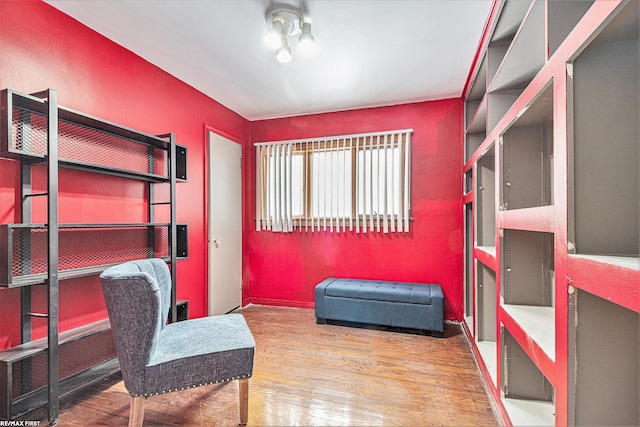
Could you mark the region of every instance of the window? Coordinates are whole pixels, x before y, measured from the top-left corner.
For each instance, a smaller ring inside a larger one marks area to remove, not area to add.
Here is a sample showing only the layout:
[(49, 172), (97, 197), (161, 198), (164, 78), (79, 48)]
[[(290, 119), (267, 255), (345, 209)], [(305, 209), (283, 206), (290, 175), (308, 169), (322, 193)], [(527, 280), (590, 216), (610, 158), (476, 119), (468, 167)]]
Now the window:
[(280, 232), (289, 232), (294, 230), (343, 232), (347, 231), (366, 232), (405, 232), (409, 231), (410, 183), (410, 138), (412, 129), (388, 132), (341, 136), (304, 140), (256, 143), (256, 229)]

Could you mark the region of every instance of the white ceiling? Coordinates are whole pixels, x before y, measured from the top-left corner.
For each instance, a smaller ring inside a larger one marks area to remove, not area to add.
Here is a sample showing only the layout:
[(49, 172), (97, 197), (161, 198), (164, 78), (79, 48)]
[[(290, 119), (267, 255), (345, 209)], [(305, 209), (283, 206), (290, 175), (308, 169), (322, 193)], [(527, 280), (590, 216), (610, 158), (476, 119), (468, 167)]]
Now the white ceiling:
[(460, 97), (493, 0), (332, 0), (276, 1), (300, 6), (311, 20), (316, 49), (312, 57), (303, 57), (296, 52), (295, 42), (290, 43), (294, 59), (288, 64), (280, 64), (263, 43), (263, 36), (267, 29), (265, 11), (273, 1), (263, 0), (45, 0), (50, 4), (250, 120)]

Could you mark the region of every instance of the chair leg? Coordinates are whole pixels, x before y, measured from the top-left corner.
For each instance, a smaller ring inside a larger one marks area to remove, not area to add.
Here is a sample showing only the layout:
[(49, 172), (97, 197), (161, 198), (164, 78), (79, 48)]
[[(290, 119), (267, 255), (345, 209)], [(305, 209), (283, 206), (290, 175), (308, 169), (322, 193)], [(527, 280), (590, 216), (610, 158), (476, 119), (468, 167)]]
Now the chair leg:
[(130, 402), (129, 422), (128, 425), (130, 427), (140, 427), (143, 425), (144, 415), (145, 397), (133, 397), (132, 395)]
[(239, 392), (240, 423), (242, 425), (246, 425), (248, 420), (248, 407), (249, 385), (249, 379), (241, 379), (243, 380), (238, 380)]

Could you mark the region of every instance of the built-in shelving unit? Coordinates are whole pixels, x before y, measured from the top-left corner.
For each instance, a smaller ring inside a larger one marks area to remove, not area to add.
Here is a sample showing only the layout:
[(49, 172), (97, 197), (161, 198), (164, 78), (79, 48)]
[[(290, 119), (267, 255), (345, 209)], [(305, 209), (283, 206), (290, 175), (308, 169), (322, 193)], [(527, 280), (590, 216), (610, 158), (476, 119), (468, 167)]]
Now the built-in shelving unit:
[[(170, 264), (173, 284), (171, 300), (172, 321), (176, 321), (176, 260), (187, 256), (187, 225), (176, 223), (176, 182), (186, 180), (186, 148), (177, 146), (173, 134), (153, 136), (57, 105), (57, 92), (50, 90), (29, 96), (5, 88), (0, 95), (2, 113), (0, 119), (0, 156), (20, 162), (21, 182), (16, 199), (22, 201), (20, 208), (21, 223), (0, 225), (0, 287), (19, 288), (21, 298), (20, 311), (22, 344), (0, 351), (0, 419), (12, 420), (38, 407), (48, 405), (50, 423), (56, 423), (59, 407), (59, 399), (76, 390), (100, 380), (119, 370), (108, 319), (59, 333), (59, 281), (98, 274), (109, 266), (134, 259), (158, 257)], [(65, 224), (58, 221), (58, 173), (60, 168), (73, 169), (92, 174), (116, 176), (148, 183), (147, 222), (131, 224)], [(46, 313), (32, 313), (32, 285), (46, 285), (48, 296)], [(46, 317), (48, 328), (47, 337), (32, 341), (31, 317)], [(46, 192), (33, 192), (32, 187), (32, 168), (46, 168), (47, 183)], [(34, 224), (31, 200), (35, 197), (47, 198), (47, 212), (36, 212), (47, 220), (41, 224)], [(168, 200), (155, 200), (153, 187), (157, 184), (168, 186)], [(154, 221), (157, 209), (167, 209), (163, 214), (170, 222), (159, 223)]]
[(465, 223), (465, 331), (504, 425), (640, 425), (640, 165), (640, 49), (639, 42), (640, 2), (623, 0), (567, 1), (541, 0), (496, 0), (465, 92), (464, 201)]
[(568, 193), (569, 199), (568, 244), (569, 314), (568, 372), (569, 376), (569, 423), (576, 425), (640, 425), (640, 153), (640, 129), (638, 125), (640, 113), (640, 47), (639, 43), (640, 5), (637, 1), (619, 6), (614, 16), (568, 65), (568, 114), (570, 118)]

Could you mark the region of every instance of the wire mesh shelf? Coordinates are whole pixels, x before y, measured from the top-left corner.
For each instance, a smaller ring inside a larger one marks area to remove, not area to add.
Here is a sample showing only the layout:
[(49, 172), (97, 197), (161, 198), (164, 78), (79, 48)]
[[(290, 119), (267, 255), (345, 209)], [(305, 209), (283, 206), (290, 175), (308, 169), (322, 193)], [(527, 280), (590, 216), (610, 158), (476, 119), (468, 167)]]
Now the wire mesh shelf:
[[(133, 259), (150, 258), (154, 257), (168, 260), (170, 256), (170, 223), (149, 223), (145, 224), (129, 224), (59, 225), (59, 273), (60, 279), (78, 277), (98, 273), (110, 266)], [(44, 283), (47, 277), (47, 226), (42, 224), (6, 224), (0, 226), (0, 287), (13, 287)]]
[[(170, 177), (170, 141), (166, 138), (150, 135), (133, 130), (62, 107), (58, 107), (58, 152), (60, 165), (72, 168), (94, 170), (104, 173), (158, 182), (168, 181)], [(45, 160), (47, 150), (47, 101), (28, 95), (21, 94), (7, 89), (2, 91), (2, 113), (4, 117), (0, 140), (0, 156), (34, 162)]]

